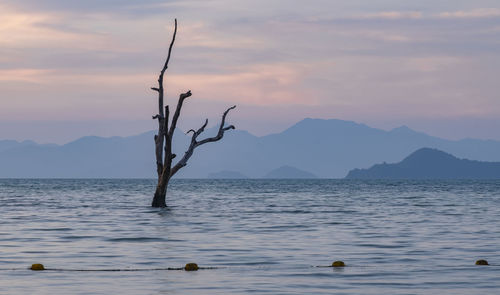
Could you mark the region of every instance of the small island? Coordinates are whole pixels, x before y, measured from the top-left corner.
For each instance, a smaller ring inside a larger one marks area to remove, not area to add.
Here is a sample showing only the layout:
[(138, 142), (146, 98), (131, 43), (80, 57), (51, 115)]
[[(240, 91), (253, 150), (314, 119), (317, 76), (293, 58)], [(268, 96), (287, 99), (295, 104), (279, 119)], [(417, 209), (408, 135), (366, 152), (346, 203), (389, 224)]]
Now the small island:
[(273, 170), (266, 174), (263, 178), (270, 179), (308, 179), (317, 178), (317, 176), (309, 172), (291, 166), (285, 165)]
[(500, 179), (500, 162), (486, 162), (464, 159), (460, 159), (448, 153), (436, 149), (426, 148), (421, 148), (410, 155), (400, 162), (392, 164), (382, 163), (384, 164), (377, 164), (367, 169), (355, 169), (350, 171), (345, 179)]

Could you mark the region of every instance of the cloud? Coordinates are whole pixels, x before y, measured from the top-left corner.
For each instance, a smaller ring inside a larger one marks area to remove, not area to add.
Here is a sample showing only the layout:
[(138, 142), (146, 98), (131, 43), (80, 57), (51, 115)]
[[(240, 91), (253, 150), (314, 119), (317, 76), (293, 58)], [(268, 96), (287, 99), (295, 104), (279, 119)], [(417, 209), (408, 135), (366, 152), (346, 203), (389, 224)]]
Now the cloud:
[(387, 30), (359, 30), (361, 31), (350, 32), (359, 36), (372, 39), (377, 40), (392, 42), (411, 42), (416, 40), (408, 35), (406, 35), (399, 33), (391, 32)]
[(56, 11), (63, 12), (63, 11), (68, 12), (68, 11), (84, 13), (100, 11), (114, 11), (132, 8), (147, 7), (157, 7), (164, 3), (173, 3), (181, 1), (179, 0), (141, 0), (139, 5), (137, 1), (123, 0), (87, 0), (83, 1), (79, 0), (45, 0), (41, 1), (37, 0), (25, 0), (21, 1), (13, 0), (3, 0), (4, 3), (10, 6), (22, 8), (23, 10), (52, 12)]
[(20, 82), (39, 83), (41, 82), (40, 77), (45, 77), (53, 72), (51, 70), (43, 69), (8, 69), (4, 70), (0, 69), (0, 82)]
[(70, 70), (52, 69), (11, 69), (1, 70), (0, 68), (0, 81), (20, 81), (38, 84), (43, 84), (48, 85), (59, 86), (62, 91), (66, 85), (117, 85), (128, 84), (140, 81), (144, 82), (152, 78), (153, 74), (143, 74), (137, 73), (133, 74), (127, 73), (108, 73), (96, 74), (98, 73), (84, 74)]
[(406, 64), (406, 69), (427, 73), (443, 70), (449, 67), (462, 65), (466, 62), (463, 58), (459, 58), (451, 56), (428, 56), (426, 57), (414, 57), (407, 59)]
[(179, 34), (183, 41), (179, 43), (178, 47), (188, 47), (225, 49), (236, 49), (240, 50), (252, 48), (258, 49), (265, 45), (262, 41), (253, 36), (249, 36), (233, 34), (224, 34), (223, 31), (208, 25), (206, 23), (198, 21), (194, 23), (183, 24)]
[(420, 11), (386, 11), (370, 13), (355, 15), (352, 17), (353, 19), (394, 20), (410, 20), (431, 19), (435, 17), (445, 19), (461, 19), (484, 18), (495, 18), (500, 17), (500, 8), (478, 8), (474, 9), (468, 10), (451, 11), (447, 11), (434, 14), (424, 14)]
[(0, 24), (0, 46), (12, 48), (36, 48), (40, 49), (45, 48), (79, 48), (96, 49), (109, 48), (110, 44), (106, 44), (106, 37), (96, 33), (74, 30), (70, 30), (65, 24), (68, 20), (66, 15), (55, 13), (29, 12), (19, 11), (12, 9), (7, 6), (0, 6), (0, 18), (2, 21)]
[(437, 14), (437, 17), (447, 19), (457, 19), (480, 18), (496, 18), (500, 17), (500, 9), (498, 8), (477, 8), (479, 9), (475, 9), (466, 11), (458, 11), (444, 12)]
[(354, 16), (353, 18), (356, 19), (356, 18), (361, 19), (378, 19), (389, 20), (412, 19), (421, 19), (423, 16), (422, 12), (418, 11), (382, 11), (384, 12), (368, 13)]
[(263, 64), (259, 65), (252, 65), (235, 69), (232, 73), (220, 74), (194, 74), (172, 75), (168, 83), (173, 86), (170, 87), (182, 91), (190, 89), (200, 97), (216, 101), (243, 103), (254, 105), (305, 104), (306, 105), (319, 103), (314, 96), (311, 97), (302, 87), (302, 80), (309, 72), (309, 67), (298, 64)]

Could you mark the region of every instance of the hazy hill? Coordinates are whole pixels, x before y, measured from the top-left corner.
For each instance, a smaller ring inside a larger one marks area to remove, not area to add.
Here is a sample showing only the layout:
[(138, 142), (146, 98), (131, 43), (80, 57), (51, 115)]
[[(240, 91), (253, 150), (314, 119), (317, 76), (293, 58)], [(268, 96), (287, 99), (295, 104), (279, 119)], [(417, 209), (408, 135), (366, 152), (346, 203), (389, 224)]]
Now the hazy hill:
[(301, 170), (294, 167), (288, 166), (283, 166), (278, 168), (271, 171), (264, 176), (264, 178), (273, 179), (302, 179), (317, 178), (317, 176), (313, 174), (306, 171)]
[(401, 162), (393, 164), (377, 164), (368, 169), (355, 169), (350, 171), (346, 178), (351, 179), (500, 179), (500, 162), (489, 162), (475, 161), (464, 159), (460, 159), (452, 155), (436, 149), (423, 148), (416, 151), (407, 157)]
[[(275, 168), (288, 165), (314, 174), (323, 178), (343, 178), (352, 168), (367, 168), (377, 163), (386, 162), (398, 162), (412, 152), (423, 147), (436, 148), (463, 158), (486, 161), (500, 161), (500, 142), (496, 141), (467, 139), (458, 141), (453, 141), (437, 138), (402, 127), (387, 131), (348, 121), (336, 120), (304, 119), (281, 133), (258, 137), (241, 130), (233, 130), (226, 133), (223, 140), (202, 146), (198, 148), (186, 167), (179, 172), (178, 177), (206, 178), (208, 174), (225, 170), (238, 172), (251, 178), (259, 178)], [(100, 137), (85, 137), (65, 145), (46, 145), (11, 143), (9, 147), (2, 149), (0, 143), (0, 177), (155, 177), (155, 169), (153, 131), (134, 136), (104, 138)], [(179, 130), (175, 132), (174, 150), (179, 156), (183, 154), (183, 148), (189, 143), (189, 137)], [(217, 131), (213, 128), (208, 130), (206, 136), (212, 135)]]
[(0, 140), (0, 152), (8, 150), (14, 148), (16, 148), (28, 146), (32, 146), (37, 145), (34, 141), (28, 140), (20, 142), (12, 140)]

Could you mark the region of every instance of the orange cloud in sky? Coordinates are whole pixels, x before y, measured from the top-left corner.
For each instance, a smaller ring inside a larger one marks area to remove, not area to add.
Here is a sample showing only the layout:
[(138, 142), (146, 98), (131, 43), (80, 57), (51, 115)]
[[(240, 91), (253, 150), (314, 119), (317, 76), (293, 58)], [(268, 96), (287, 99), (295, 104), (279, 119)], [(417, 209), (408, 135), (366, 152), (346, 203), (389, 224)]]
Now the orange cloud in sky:
[[(0, 70), (0, 82), (9, 83), (18, 90), (0, 112), (0, 117), (7, 119), (15, 119), (22, 114), (37, 119), (42, 119), (50, 114), (61, 119), (77, 118), (75, 119), (122, 118), (126, 113), (130, 119), (147, 118), (155, 111), (155, 93), (148, 88), (155, 85), (157, 77), (155, 73), (139, 73), (135, 74), (114, 72), (94, 74), (85, 74), (63, 70), (15, 69), (17, 70)], [(257, 65), (241, 68), (236, 72), (220, 74), (183, 74), (167, 73), (165, 82), (167, 99), (170, 104), (175, 105), (179, 94), (189, 89), (193, 91), (193, 100), (199, 100), (218, 105), (232, 104), (277, 107), (284, 105), (320, 105), (319, 96), (301, 85), (304, 76), (308, 74), (308, 67), (298, 64), (277, 64), (275, 65)], [(26, 108), (27, 105), (37, 105), (37, 108)], [(197, 103), (190, 106), (196, 109)]]
[(175, 89), (193, 89), (194, 93), (201, 97), (216, 101), (222, 101), (260, 105), (298, 104), (313, 105), (318, 103), (316, 96), (312, 93), (307, 91), (301, 86), (302, 80), (308, 72), (308, 67), (297, 64), (267, 64), (265, 65), (255, 65), (243, 68), (233, 73), (217, 74), (195, 74), (173, 75), (168, 78), (168, 83)]
[(7, 82), (23, 82), (38, 83), (42, 83), (43, 77), (47, 77), (49, 75), (53, 72), (52, 70), (40, 69), (0, 69), (0, 81)]
[(81, 32), (66, 30), (57, 27), (66, 23), (68, 16), (56, 13), (47, 13), (23, 12), (12, 9), (4, 5), (0, 7), (0, 46), (6, 47), (35, 48), (71, 48), (86, 49), (109, 48), (110, 44), (105, 36), (100, 35), (87, 32)]

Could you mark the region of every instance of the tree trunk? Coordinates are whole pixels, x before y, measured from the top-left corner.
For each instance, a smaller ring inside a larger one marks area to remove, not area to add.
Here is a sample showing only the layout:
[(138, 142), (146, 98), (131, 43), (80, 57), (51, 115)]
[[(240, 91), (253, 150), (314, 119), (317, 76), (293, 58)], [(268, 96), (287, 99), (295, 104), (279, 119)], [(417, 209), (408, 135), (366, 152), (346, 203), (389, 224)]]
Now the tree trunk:
[(159, 181), (154, 195), (154, 197), (152, 203), (152, 207), (159, 207), (161, 208), (166, 207), (166, 196), (167, 188), (169, 181), (169, 179), (163, 180), (163, 179)]

